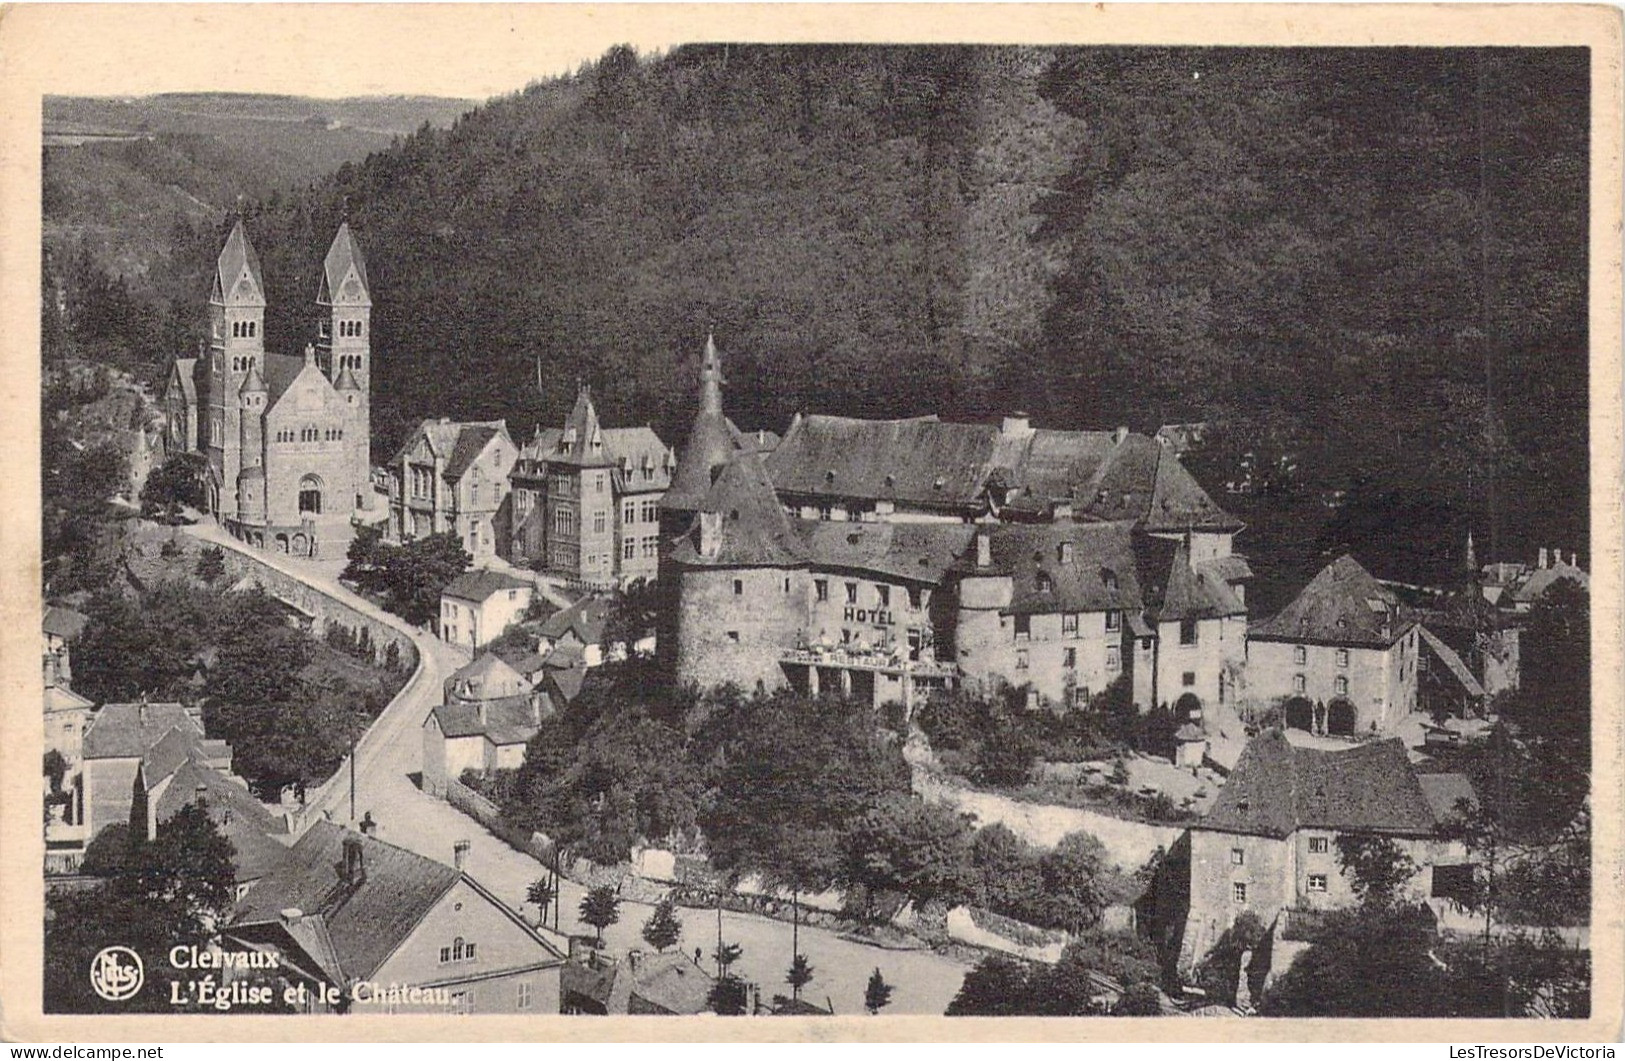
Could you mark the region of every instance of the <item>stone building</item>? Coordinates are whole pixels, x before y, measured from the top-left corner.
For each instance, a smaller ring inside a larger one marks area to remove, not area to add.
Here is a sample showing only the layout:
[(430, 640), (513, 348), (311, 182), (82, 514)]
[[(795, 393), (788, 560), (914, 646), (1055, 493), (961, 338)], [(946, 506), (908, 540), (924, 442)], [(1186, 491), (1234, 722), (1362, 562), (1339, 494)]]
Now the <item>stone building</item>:
[(440, 636), (445, 642), (477, 650), (498, 637), (513, 623), (521, 618), (530, 606), (535, 590), (532, 583), (497, 570), (475, 569), (457, 576), (441, 593)]
[(720, 358), (710, 343), (701, 367), (701, 405), (662, 509), (669, 548), (661, 578), (667, 584), (661, 645), (684, 683), (842, 690), (874, 701), (911, 703), (919, 689), (971, 681), (1025, 685), (1032, 705), (1079, 705), (1120, 679), (1140, 707), (1180, 704), (1188, 718), (1199, 718), (1203, 704), (1233, 699), (1245, 653), (1245, 583), (1252, 573), (1230, 544), (1241, 523), (1219, 510), (1165, 447), (1129, 432), (1065, 432), (1034, 429), (1019, 415), (996, 425), (951, 424), (929, 417), (887, 422), (801, 415), (765, 455), (722, 414)]
[(1287, 726), (1336, 735), (1391, 733), (1418, 705), (1419, 627), (1402, 608), (1394, 593), (1375, 579), (1353, 558), (1345, 555), (1328, 565), (1277, 615), (1253, 626), (1247, 634), (1247, 679), (1249, 695), (1255, 707), (1282, 706)]
[(252, 544), (298, 555), (340, 555), (355, 523), (377, 520), (370, 472), (370, 294), (364, 257), (347, 223), (341, 226), (324, 261), (317, 299), (317, 334), (301, 356), (268, 352), (264, 342), (266, 290), (258, 257), (240, 221), (236, 223), (219, 257), (209, 300), (209, 337), (196, 358), (176, 358), (171, 367), (162, 399), (170, 451), (201, 451), (208, 459), (207, 501), (210, 512), (235, 535)]
[(1441, 826), (1454, 815), (1458, 800), (1474, 798), (1464, 776), (1456, 774), (1417, 775), (1399, 739), (1370, 742), (1335, 751), (1296, 746), (1278, 729), (1251, 740), (1209, 814), (1191, 826), (1189, 891), (1179, 952), (1183, 968), (1199, 961), (1243, 912), (1251, 912), (1267, 927), (1285, 912), (1328, 910), (1353, 905), (1358, 899), (1338, 860), (1338, 840), (1343, 837), (1380, 837), (1393, 841), (1414, 863), (1418, 871), (1401, 889), (1406, 898), (1420, 902), (1445, 902), (1453, 884), (1450, 871), (1435, 873), (1441, 867), (1461, 867), (1468, 861), (1464, 847), (1442, 835)]
[(422, 421), (390, 461), (390, 515), (387, 534), (394, 542), (406, 542), (441, 533), (453, 533), (478, 564), (507, 552), (514, 504), (508, 490), (508, 479), (518, 452), (504, 421), (456, 422), (442, 418)]
[(676, 458), (650, 427), (605, 428), (601, 425), (588, 388), (583, 387), (563, 428), (541, 428), (521, 450), (510, 477), (513, 485), (515, 531), (512, 558), (583, 586), (604, 588), (624, 586), (638, 579), (654, 579), (658, 573), (660, 501), (671, 480)]

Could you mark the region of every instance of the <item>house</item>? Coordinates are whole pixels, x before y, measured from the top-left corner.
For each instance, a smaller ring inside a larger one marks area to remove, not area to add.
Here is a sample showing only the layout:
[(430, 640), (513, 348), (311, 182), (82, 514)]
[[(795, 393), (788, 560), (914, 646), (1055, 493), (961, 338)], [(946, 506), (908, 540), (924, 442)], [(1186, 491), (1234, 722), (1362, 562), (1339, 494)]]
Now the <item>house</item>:
[(1511, 587), (1502, 602), (1505, 606), (1509, 601), (1511, 610), (1517, 613), (1526, 613), (1558, 582), (1568, 580), (1589, 591), (1590, 582), (1588, 573), (1578, 566), (1578, 554), (1570, 552), (1568, 561), (1564, 562), (1561, 550), (1541, 548), (1535, 568)]
[(518, 452), (504, 421), (456, 422), (442, 418), (422, 421), (391, 460), (389, 539), (401, 543), (440, 533), (454, 533), (477, 563), (508, 552), (512, 505), (507, 482)]
[(611, 599), (598, 595), (589, 595), (558, 611), (543, 621), (536, 631), (538, 639), (538, 652), (546, 655), (564, 646), (573, 645), (580, 647), (582, 659), (587, 667), (600, 666), (606, 657), (606, 648), (613, 648), (602, 643), (612, 605)]
[(129, 823), (138, 774), (146, 764), (148, 776), (156, 776), (167, 759), (177, 764), (195, 749), (205, 764), (230, 772), (232, 750), (226, 742), (206, 739), (197, 714), (178, 703), (108, 703), (96, 711), (85, 731), (83, 741), (84, 783), (83, 799), (88, 839), (114, 823)]
[(563, 951), (458, 866), (450, 866), (329, 821), (317, 821), (289, 850), (287, 859), (242, 896), (223, 935), (226, 948), (267, 950), (279, 953), (285, 978), (304, 987), (313, 1000), (323, 986), (340, 1001), (329, 1008), (312, 1001), (311, 1009), (333, 1008), (358, 1013), (558, 1013)]
[(638, 579), (655, 579), (658, 569), (660, 500), (671, 481), (676, 457), (649, 426), (612, 428), (602, 427), (588, 387), (583, 386), (562, 428), (537, 428), (534, 438), (519, 451), (512, 473), (515, 528), (512, 559), (527, 562), (577, 585), (602, 588), (622, 587)]
[(679, 951), (652, 954), (634, 950), (618, 961), (591, 947), (580, 947), (573, 939), (571, 959), (564, 967), (561, 983), (562, 995), (561, 1012), (572, 1014), (611, 1015), (692, 1015), (710, 1012), (709, 998), (716, 979), (702, 968), (690, 954)]
[(515, 769), (523, 763), (526, 745), (538, 730), (541, 719), (553, 714), (552, 698), (494, 653), (486, 652), (445, 680), (445, 702), (430, 713), (423, 726), (423, 789), (429, 793), (444, 796), (448, 779), (459, 779), (468, 769), (484, 775), (498, 769)]
[(1287, 727), (1345, 736), (1392, 732), (1417, 706), (1420, 633), (1391, 590), (1381, 584), (1347, 554), (1328, 565), (1276, 616), (1252, 626), (1247, 633), (1247, 684), (1254, 708), (1281, 705)]
[(80, 637), (89, 621), (88, 617), (73, 609), (59, 605), (47, 605), (42, 622), (43, 653), (46, 663), (46, 687), (58, 684), (66, 685), (72, 682), (71, 657), (71, 647)]
[(523, 616), (529, 607), (535, 590), (532, 583), (502, 572), (488, 569), (475, 569), (458, 576), (443, 590), (441, 600), (440, 635), (442, 640), (476, 650), (500, 636), (509, 625)]
[(249, 792), (246, 783), (205, 760), (201, 744), (183, 730), (174, 729), (138, 765), (131, 806), (130, 834), (150, 840), (156, 838), (159, 827), (187, 805), (201, 803), (233, 848), (232, 863), (238, 899), (253, 885), (276, 868), (287, 856), (289, 840), (287, 822), (270, 811)]
[(1463, 775), (1416, 775), (1402, 742), (1395, 737), (1336, 750), (1298, 746), (1277, 728), (1250, 741), (1210, 813), (1191, 826), (1189, 905), (1180, 950), (1182, 967), (1199, 961), (1240, 914), (1250, 911), (1267, 926), (1286, 911), (1322, 911), (1353, 905), (1357, 897), (1338, 860), (1338, 840), (1347, 837), (1381, 837), (1393, 841), (1417, 865), (1417, 873), (1402, 889), (1414, 901), (1444, 900), (1451, 887), (1451, 868), (1467, 864), (1465, 848), (1441, 832), (1461, 798), (1471, 799), (1471, 788)]

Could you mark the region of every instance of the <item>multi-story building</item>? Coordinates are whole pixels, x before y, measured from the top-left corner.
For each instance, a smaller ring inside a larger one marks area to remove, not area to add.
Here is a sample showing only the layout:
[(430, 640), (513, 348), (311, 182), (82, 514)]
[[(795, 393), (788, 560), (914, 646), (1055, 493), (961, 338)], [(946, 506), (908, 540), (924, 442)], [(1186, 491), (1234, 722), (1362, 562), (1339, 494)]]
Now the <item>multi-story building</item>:
[(258, 257), (240, 221), (236, 223), (219, 257), (209, 300), (209, 338), (197, 358), (176, 358), (171, 367), (162, 402), (168, 422), (167, 438), (172, 451), (197, 450), (208, 457), (207, 507), (224, 526), (245, 542), (299, 555), (341, 555), (357, 521), (376, 522), (370, 463), (370, 294), (364, 257), (347, 223), (341, 226), (325, 258), (317, 301), (316, 342), (306, 345), (303, 356), (268, 352), (263, 341), (266, 289)]
[(1389, 733), (1417, 707), (1420, 627), (1403, 611), (1397, 598), (1349, 555), (1330, 563), (1279, 614), (1252, 627), (1247, 634), (1247, 695), (1254, 707), (1282, 706), (1287, 726), (1335, 735)]
[(513, 503), (508, 490), (508, 479), (519, 451), (508, 432), (505, 421), (456, 422), (443, 418), (423, 421), (391, 460), (389, 535), (394, 541), (403, 542), (447, 532), (455, 534), (477, 563), (507, 552)]
[[(1461, 799), (1473, 800), (1472, 788), (1460, 774), (1416, 775), (1402, 742), (1393, 738), (1332, 750), (1296, 746), (1278, 729), (1251, 740), (1209, 814), (1191, 826), (1188, 904), (1180, 946), (1182, 966), (1198, 962), (1243, 912), (1250, 912), (1268, 927), (1284, 912), (1328, 910), (1355, 904), (1356, 895), (1337, 855), (1341, 837), (1380, 837), (1393, 841), (1414, 863), (1418, 872), (1400, 888), (1407, 898), (1423, 902), (1446, 899), (1452, 890), (1451, 871), (1435, 871), (1468, 863), (1461, 842), (1447, 839), (1441, 826), (1454, 815)], [(1181, 916), (1177, 910), (1158, 915)]]
[(440, 639), (475, 651), (501, 635), (508, 626), (523, 616), (529, 607), (535, 591), (534, 584), (500, 571), (485, 569), (475, 569), (458, 576), (441, 592)]
[(653, 579), (658, 573), (660, 500), (671, 481), (676, 458), (650, 427), (603, 428), (587, 387), (583, 387), (563, 428), (538, 428), (534, 438), (520, 450), (512, 475), (515, 527), (512, 559), (537, 565), (543, 570), (582, 585), (598, 588), (621, 587), (638, 579)]
[(1020, 416), (996, 426), (944, 423), (933, 417), (888, 422), (800, 416), (765, 458), (722, 415), (720, 359), (709, 346), (701, 369), (701, 407), (663, 508), (673, 546), (662, 579), (670, 584), (662, 637), (680, 680), (694, 683), (839, 688), (874, 699), (911, 701), (917, 688), (969, 680), (1026, 686), (1031, 704), (1081, 704), (1119, 679), (1139, 706), (1178, 705), (1187, 717), (1199, 717), (1203, 704), (1232, 700), (1245, 656), (1245, 560), (1230, 550), (1241, 523), (1219, 510), (1166, 448), (1132, 433), (1036, 431)]
[(318, 821), (289, 849), (287, 860), (247, 891), (223, 934), (228, 948), (273, 950), (281, 956), (280, 970), (289, 981), (304, 985), (311, 1011), (338, 1009), (360, 1014), (425, 1013), (444, 1015), (479, 1013), (558, 1014), (563, 951), (463, 870), (461, 852), (451, 852), (456, 865), (447, 865), (332, 822)]

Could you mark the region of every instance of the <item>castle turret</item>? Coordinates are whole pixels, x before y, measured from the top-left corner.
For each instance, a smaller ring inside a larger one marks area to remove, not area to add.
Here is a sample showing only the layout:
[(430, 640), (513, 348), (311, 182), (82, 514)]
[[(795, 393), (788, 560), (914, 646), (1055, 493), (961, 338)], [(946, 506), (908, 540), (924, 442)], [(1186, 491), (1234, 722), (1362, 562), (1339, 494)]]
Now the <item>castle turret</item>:
[(242, 523), (263, 525), (266, 520), (267, 503), (264, 458), (264, 425), (268, 388), (256, 362), (251, 364), (238, 389), (239, 427), (239, 452), (241, 467), (236, 480), (238, 518)]
[[(240, 404), (237, 398), (246, 375), (263, 364), (265, 291), (259, 260), (240, 220), (233, 227), (218, 259), (209, 302), (210, 334), (207, 374), (208, 409), (201, 433), (214, 476), (223, 491), (234, 491), (241, 466)], [(227, 495), (213, 500), (216, 513), (230, 515), (238, 510), (236, 499)]]

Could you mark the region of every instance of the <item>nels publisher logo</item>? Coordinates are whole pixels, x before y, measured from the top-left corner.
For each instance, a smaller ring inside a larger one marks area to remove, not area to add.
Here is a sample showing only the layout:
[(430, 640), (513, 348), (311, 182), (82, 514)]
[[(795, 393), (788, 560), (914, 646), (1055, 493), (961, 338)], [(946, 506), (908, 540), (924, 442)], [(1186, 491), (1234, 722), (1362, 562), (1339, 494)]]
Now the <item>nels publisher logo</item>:
[(90, 969), (90, 982), (94, 991), (103, 999), (116, 1002), (130, 999), (139, 991), (144, 982), (144, 969), (142, 961), (137, 953), (125, 946), (109, 946), (100, 951), (93, 959)]

